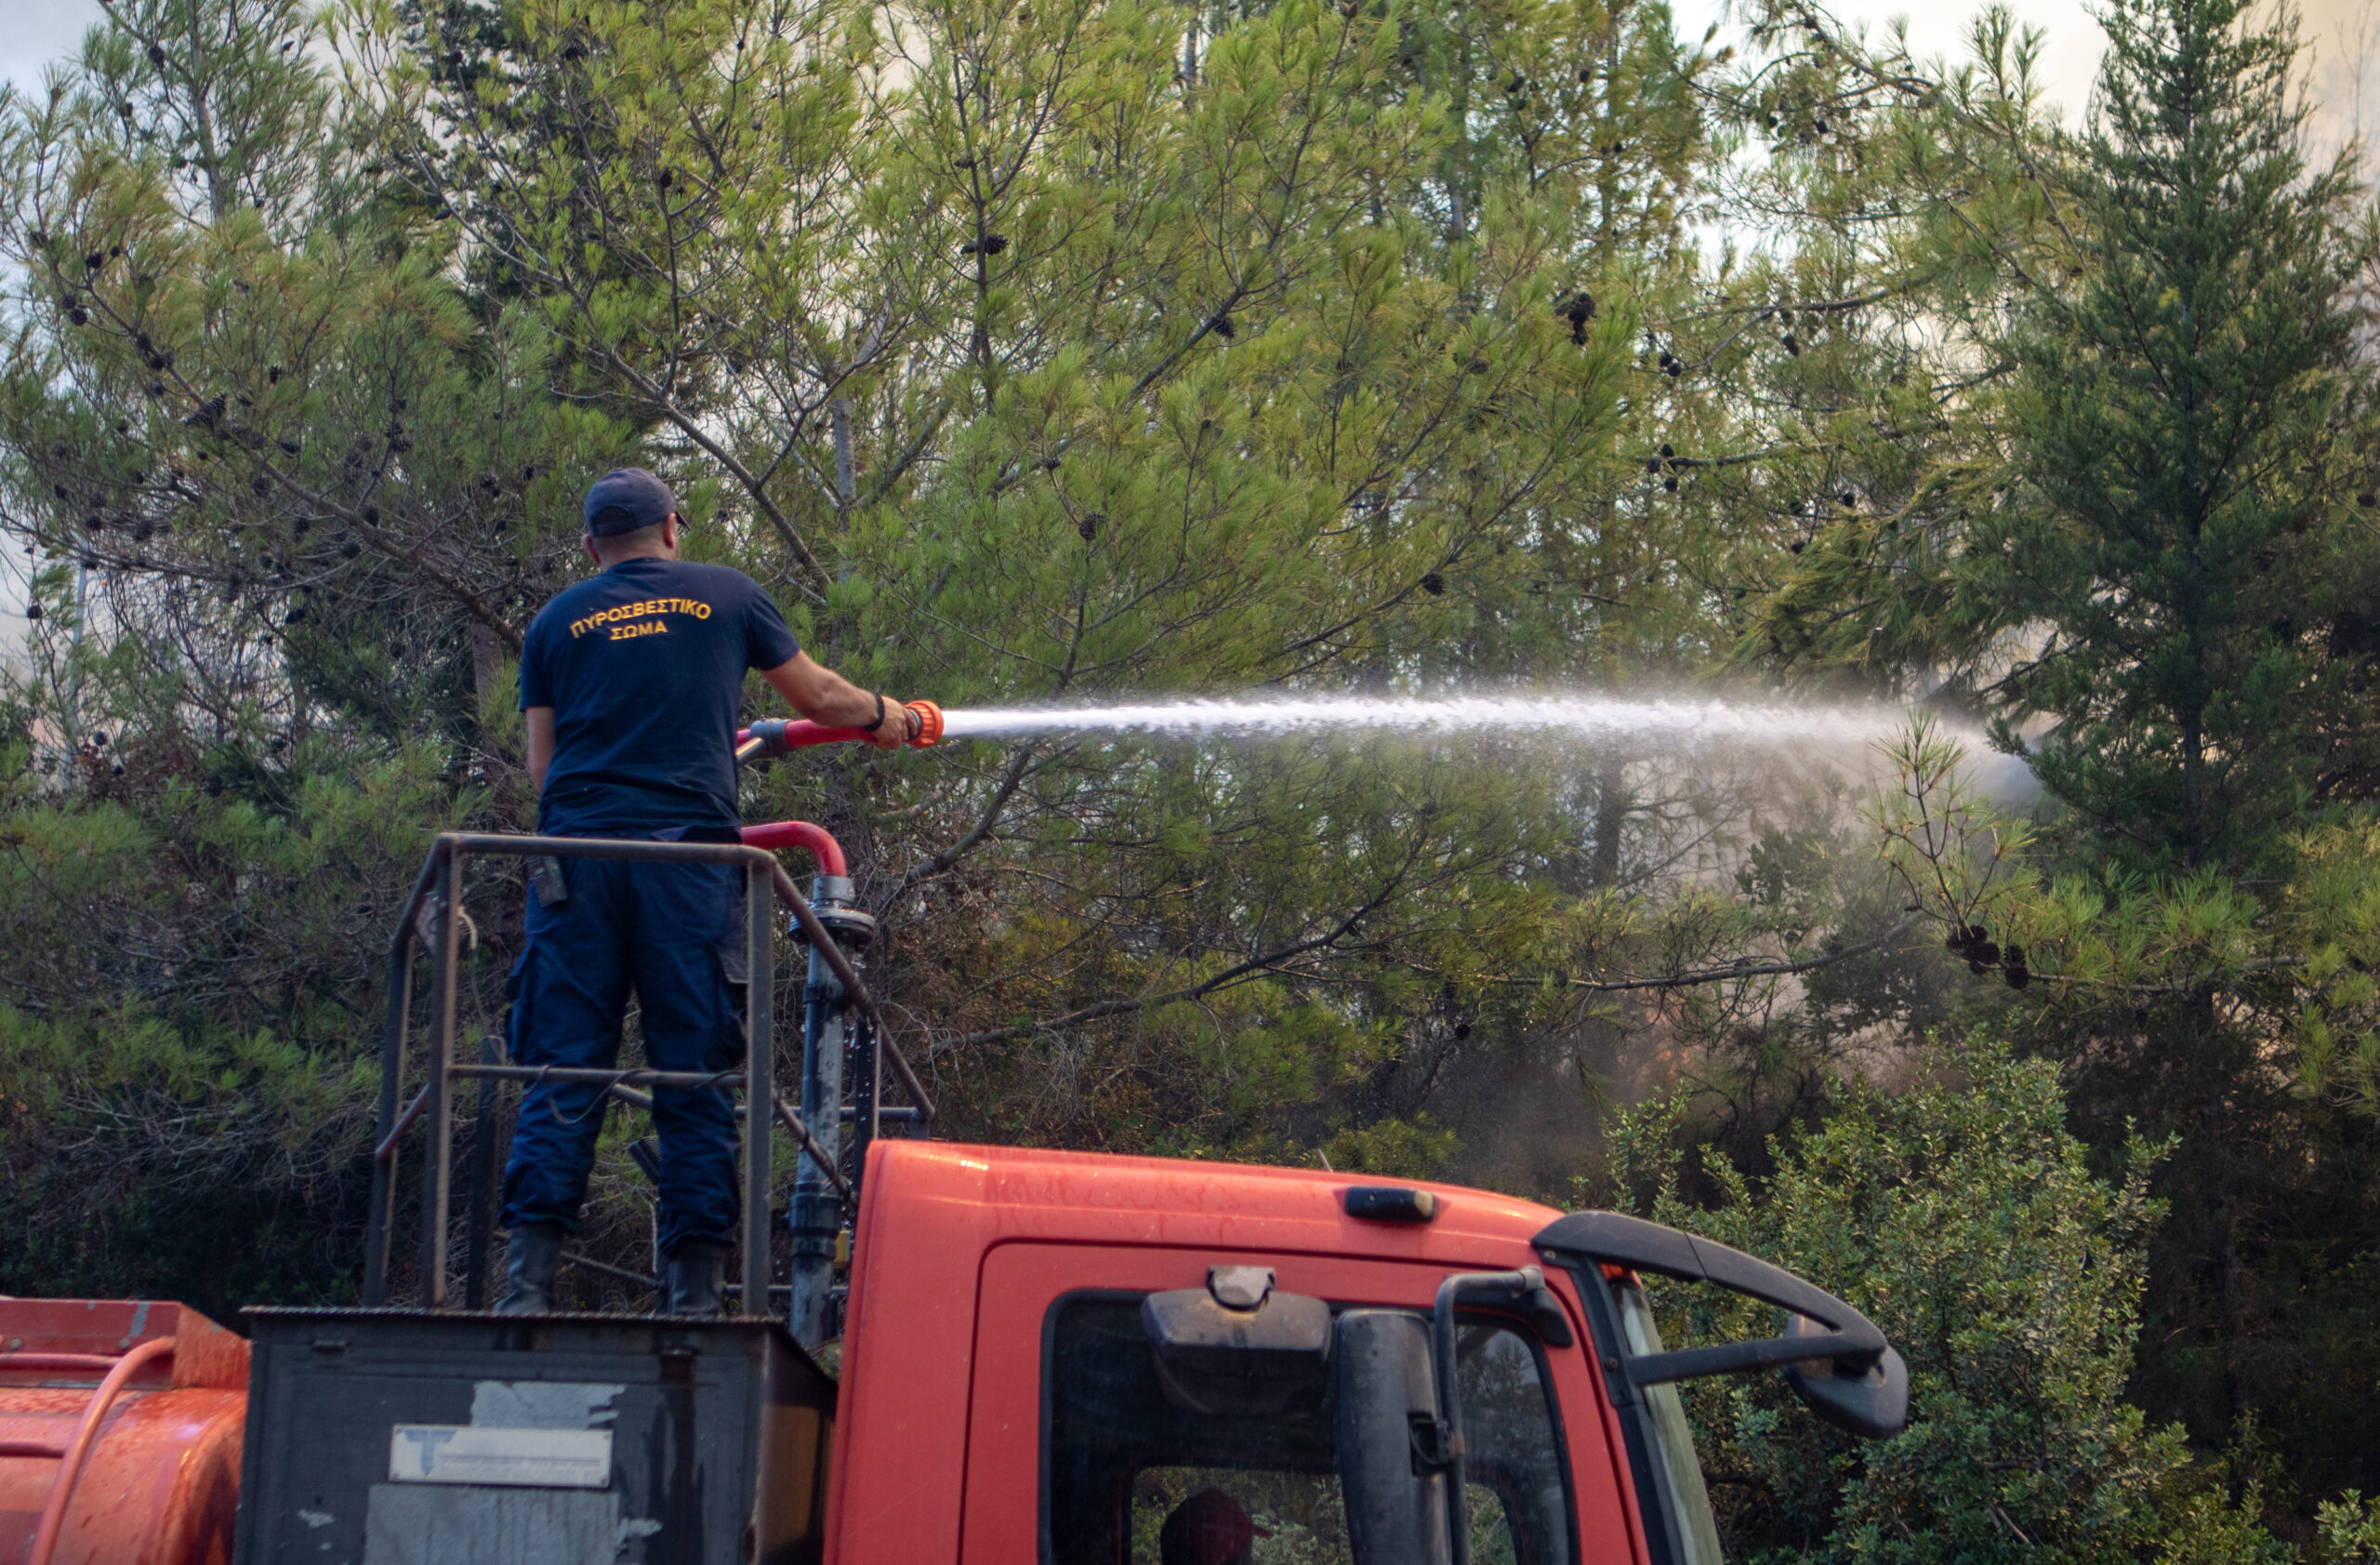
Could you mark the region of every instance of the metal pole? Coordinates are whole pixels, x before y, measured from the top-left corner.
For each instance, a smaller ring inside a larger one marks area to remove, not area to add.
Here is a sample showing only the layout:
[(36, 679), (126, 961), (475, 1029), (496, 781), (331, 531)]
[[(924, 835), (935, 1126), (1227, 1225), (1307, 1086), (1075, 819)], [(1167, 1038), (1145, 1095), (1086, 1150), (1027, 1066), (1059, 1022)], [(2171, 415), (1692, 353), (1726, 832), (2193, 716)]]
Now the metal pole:
[[(402, 1087), (404, 1044), (409, 1030), (415, 917), (434, 882), (440, 855), (435, 846), (424, 861), (402, 909), (390, 942), (385, 985), (388, 994), (382, 1045), (382, 1078), (377, 1145), (390, 1144), (398, 1125), (396, 1106)], [(368, 1308), (384, 1306), (392, 1242), (400, 1159), (393, 1144), (385, 1158), (376, 1156), (365, 1248), (364, 1303)]]
[(1521, 1293), (1543, 1287), (1543, 1270), (1533, 1267), (1505, 1273), (1452, 1273), (1442, 1280), (1435, 1296), (1432, 1326), (1434, 1370), (1437, 1391), (1440, 1453), (1445, 1462), (1451, 1565), (1471, 1565), (1472, 1556), (1466, 1500), (1466, 1443), (1463, 1432), (1457, 1309), (1462, 1294), (1487, 1293)]
[[(803, 1347), (815, 1348), (829, 1339), (835, 1240), (840, 1228), (841, 1213), (837, 1192), (816, 1156), (806, 1149), (800, 1160), (789, 1214), (792, 1246), (789, 1328)], [(823, 942), (813, 936), (810, 944), (804, 1013), (801, 1116), (828, 1168), (840, 1161), (841, 1146), (842, 1062), (845, 1045), (842, 1008), (844, 990), (822, 952)]]
[(770, 1255), (768, 1223), (774, 1123), (773, 1046), (773, 881), (769, 867), (747, 863), (745, 873), (747, 958), (745, 1161), (743, 1227), (743, 1314), (765, 1315)]
[[(780, 866), (773, 875), (781, 900), (791, 910), (806, 939), (827, 943), (829, 966), (842, 983), (850, 1001), (869, 1014), (877, 1030), (879, 1061), (889, 1060), (917, 1108), (912, 1120), (914, 1135), (929, 1136), (935, 1114), (932, 1100), (900, 1049), (888, 1041), (880, 1010), (846, 952), (834, 946), (818, 915)], [(847, 878), (839, 878), (846, 888), (850, 883)], [(828, 878), (822, 876), (813, 890)]]
[[(403, 1054), (409, 1019), (412, 965), (408, 931), (403, 924), (392, 945), (387, 979), (388, 999), (383, 1039), (382, 1076), (376, 1144), (386, 1143), (396, 1123), (403, 1066)], [(392, 1147), (388, 1158), (375, 1160), (368, 1214), (363, 1300), (366, 1307), (381, 1307), (385, 1301), (400, 1157)]]
[(854, 1190), (864, 1178), (869, 1147), (880, 1133), (879, 1108), (881, 1052), (876, 1028), (867, 1014), (845, 1010), (850, 1041), (850, 1061), (855, 1079), (850, 1083), (852, 1134), (850, 1142), (851, 1175)]
[(440, 874), (432, 1027), (426, 1086), (430, 1094), (423, 1195), (423, 1307), (435, 1311), (446, 1307), (452, 1147), (451, 1080), (459, 962), (460, 898), (463, 884), (461, 850), (455, 842), (444, 842)]
[(659, 1208), (657, 1194), (649, 1206), (651, 1224), (651, 1274), (654, 1296), (651, 1308), (654, 1315), (669, 1314), (669, 1301), (667, 1272), (667, 1258), (661, 1246)]
[[(471, 1141), (466, 1191), (467, 1240), (465, 1265), (465, 1309), (476, 1311), (486, 1306), (485, 1289), (492, 1224), (489, 1203), (494, 1176), (497, 1084), (494, 1079), (481, 1078)], [(496, 1064), (499, 1051), (496, 1038), (491, 1033), (483, 1036), (480, 1054), (483, 1063)]]
[[(745, 1278), (748, 1297), (768, 1298), (768, 1184), (772, 1162), (768, 1129), (776, 1107), (772, 1086), (774, 976), (769, 910), (772, 890), (790, 880), (764, 850), (733, 843), (668, 843), (641, 840), (580, 839), (447, 832), (433, 842), (391, 943), (383, 1041), (383, 1081), (377, 1124), (384, 1157), (377, 1157), (367, 1224), (364, 1292), (367, 1304), (384, 1305), (396, 1201), (396, 1143), (418, 1112), (428, 1120), (422, 1186), (423, 1306), (443, 1309), (448, 1303), (448, 1223), (452, 1212), (453, 1085), (462, 1078), (596, 1080), (624, 1093), (628, 1081), (701, 1088), (747, 1086), (746, 1120), (757, 1106), (761, 1129), (746, 1147)], [(715, 1074), (574, 1070), (455, 1063), (465, 857), (475, 853), (518, 857), (542, 855), (654, 862), (734, 864), (745, 867), (748, 946), (747, 1069)], [(417, 1109), (398, 1110), (412, 982), (410, 940), (430, 948), (433, 963), (430, 1040)], [(831, 1178), (840, 1185), (838, 1116), (830, 1110), (826, 1161)], [(793, 906), (805, 929), (816, 927), (816, 918), (796, 895)], [(828, 1197), (828, 1267), (839, 1213)], [(895, 1050), (892, 1061), (914, 1090), (915, 1080)], [(836, 1087), (840, 1087), (840, 1056), (829, 1051)], [(413, 922), (423, 910), (434, 914), (426, 931)], [(848, 963), (830, 947), (830, 963)]]
[[(530, 1082), (557, 1081), (580, 1081), (633, 1088), (639, 1084), (688, 1090), (737, 1089), (744, 1085), (745, 1073), (740, 1069), (713, 1072), (676, 1072), (643, 1069), (492, 1065), (481, 1066), (459, 1065), (451, 1068), (450, 1074), (455, 1080), (480, 1079)], [(639, 1107), (650, 1107), (631, 1097), (628, 1101)]]
[(1466, 1451), (1461, 1415), (1459, 1342), (1456, 1306), (1464, 1285), (1471, 1278), (1457, 1274), (1444, 1279), (1435, 1296), (1433, 1323), (1434, 1364), (1438, 1391), (1439, 1452), (1445, 1464), (1451, 1565), (1472, 1565), (1466, 1499)]

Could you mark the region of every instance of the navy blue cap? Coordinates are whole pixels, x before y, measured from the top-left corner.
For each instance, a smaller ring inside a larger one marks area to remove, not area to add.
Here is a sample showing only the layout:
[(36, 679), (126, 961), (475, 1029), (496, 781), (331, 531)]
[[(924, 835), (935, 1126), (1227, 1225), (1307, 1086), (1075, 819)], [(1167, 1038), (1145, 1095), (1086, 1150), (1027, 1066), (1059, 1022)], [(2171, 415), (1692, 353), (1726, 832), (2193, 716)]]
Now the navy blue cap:
[(657, 525), (678, 509), (672, 491), (656, 475), (642, 468), (615, 469), (596, 482), (587, 493), (582, 506), (587, 533), (593, 537), (614, 536)]

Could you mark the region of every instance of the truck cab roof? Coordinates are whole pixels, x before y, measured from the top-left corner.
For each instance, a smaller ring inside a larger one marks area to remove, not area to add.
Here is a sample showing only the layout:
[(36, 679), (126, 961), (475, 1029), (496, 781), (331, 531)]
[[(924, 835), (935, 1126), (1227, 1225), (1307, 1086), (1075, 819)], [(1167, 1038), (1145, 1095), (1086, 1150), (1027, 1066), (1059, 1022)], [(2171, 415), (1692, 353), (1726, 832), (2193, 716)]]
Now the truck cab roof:
[[(931, 1230), (980, 1246), (1025, 1238), (1109, 1243), (1268, 1248), (1317, 1253), (1379, 1254), (1451, 1264), (1519, 1265), (1527, 1261), (1531, 1238), (1563, 1214), (1554, 1208), (1482, 1190), (1347, 1173), (936, 1142), (882, 1141), (872, 1148), (859, 1241), (874, 1266), (932, 1265), (948, 1253), (912, 1253), (916, 1235)], [(1346, 1192), (1383, 1186), (1426, 1193), (1434, 1211), (1425, 1221), (1388, 1221), (1349, 1214)]]

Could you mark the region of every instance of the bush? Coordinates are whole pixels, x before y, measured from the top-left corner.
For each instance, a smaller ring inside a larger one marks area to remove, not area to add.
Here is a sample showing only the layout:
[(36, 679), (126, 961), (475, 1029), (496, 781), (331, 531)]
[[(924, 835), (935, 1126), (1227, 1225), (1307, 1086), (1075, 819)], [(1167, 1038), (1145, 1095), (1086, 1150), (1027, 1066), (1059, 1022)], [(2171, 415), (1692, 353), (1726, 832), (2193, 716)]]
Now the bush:
[[(1647, 1216), (1715, 1238), (1788, 1267), (1844, 1298), (1876, 1320), (1910, 1363), (1911, 1421), (1891, 1440), (1857, 1442), (1803, 1412), (1777, 1376), (1699, 1383), (1687, 1389), (1714, 1501), (1733, 1558), (1974, 1565), (1990, 1561), (2130, 1561), (2159, 1541), (2157, 1492), (2185, 1464), (2179, 1429), (2152, 1429), (2122, 1398), (2132, 1361), (2148, 1234), (2161, 1214), (2146, 1186), (2162, 1147), (2132, 1143), (2114, 1183), (2096, 1177), (2065, 1125), (2056, 1068), (1981, 1044), (1930, 1053), (1915, 1085), (1896, 1096), (1855, 1082), (1839, 1112), (1817, 1131), (1774, 1149), (1777, 1174), (1758, 1185), (1730, 1165), (1707, 1169), (1726, 1202), (1718, 1211), (1693, 1210), (1679, 1198), (1678, 1103), (1659, 1104), (1624, 1118), (1615, 1139), (1615, 1173)], [(1767, 1334), (1777, 1324), (1764, 1306), (1711, 1290), (1672, 1291), (1668, 1303), (1687, 1339)]]
[(2329, 1565), (2380, 1565), (2380, 1497), (2367, 1503), (2359, 1492), (2348, 1490), (2335, 1502), (2320, 1504), (2317, 1512), (2320, 1543), (2316, 1558)]

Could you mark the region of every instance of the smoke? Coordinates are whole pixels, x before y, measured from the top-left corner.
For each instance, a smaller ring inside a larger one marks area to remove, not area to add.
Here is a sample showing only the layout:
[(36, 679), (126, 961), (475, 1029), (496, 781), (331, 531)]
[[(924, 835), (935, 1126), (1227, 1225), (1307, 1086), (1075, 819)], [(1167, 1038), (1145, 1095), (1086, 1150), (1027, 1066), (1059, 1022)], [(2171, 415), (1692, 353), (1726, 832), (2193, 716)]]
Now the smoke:
[(2043, 789), (2026, 760), (1978, 747), (1971, 747), (1961, 767), (1964, 781), (2003, 810), (2021, 811), (2032, 805)]
[(2300, 33), (2307, 47), (2300, 78), (2313, 108), (2308, 128), (2312, 153), (2320, 158), (2351, 142), (2367, 142), (2370, 117), (2380, 106), (2380, 16), (2367, 0), (2309, 0), (2299, 7)]

